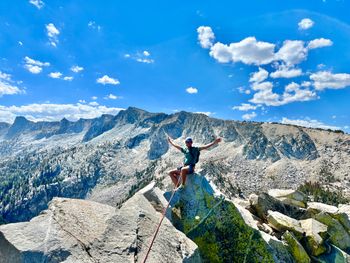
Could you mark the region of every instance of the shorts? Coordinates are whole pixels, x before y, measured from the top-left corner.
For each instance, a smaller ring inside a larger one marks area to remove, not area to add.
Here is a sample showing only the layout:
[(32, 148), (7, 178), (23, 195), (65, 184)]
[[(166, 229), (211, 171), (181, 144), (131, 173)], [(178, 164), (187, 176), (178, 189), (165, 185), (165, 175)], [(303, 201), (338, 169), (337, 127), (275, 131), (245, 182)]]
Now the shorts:
[[(195, 165), (191, 164), (189, 166), (189, 173), (187, 174), (191, 174), (195, 172), (194, 171)], [(184, 167), (182, 166), (181, 166), (177, 168), (178, 171), (182, 171), (180, 170)]]

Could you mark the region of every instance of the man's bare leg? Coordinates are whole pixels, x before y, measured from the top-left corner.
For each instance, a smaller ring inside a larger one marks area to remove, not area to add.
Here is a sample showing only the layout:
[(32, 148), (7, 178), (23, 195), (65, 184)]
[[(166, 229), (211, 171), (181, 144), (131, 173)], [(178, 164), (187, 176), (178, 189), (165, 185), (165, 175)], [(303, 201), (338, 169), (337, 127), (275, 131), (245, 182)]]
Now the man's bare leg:
[(185, 186), (187, 177), (187, 175), (189, 172), (189, 168), (187, 165), (185, 168), (184, 166), (181, 170), (180, 175), (182, 179), (182, 185)]
[[(173, 170), (169, 172), (169, 174), (174, 185), (176, 188), (178, 185), (179, 178), (180, 174), (180, 170), (179, 172), (176, 168), (176, 170)], [(180, 181), (179, 184), (181, 183)]]

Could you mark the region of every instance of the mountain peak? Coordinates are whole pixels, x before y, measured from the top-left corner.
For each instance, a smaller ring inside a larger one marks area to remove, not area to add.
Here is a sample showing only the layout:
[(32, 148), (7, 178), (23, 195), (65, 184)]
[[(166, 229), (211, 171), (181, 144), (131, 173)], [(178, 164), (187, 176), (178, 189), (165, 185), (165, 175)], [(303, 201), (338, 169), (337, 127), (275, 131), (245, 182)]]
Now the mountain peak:
[(32, 126), (30, 125), (34, 123), (30, 121), (23, 116), (17, 116), (14, 121), (12, 125), (10, 126), (6, 136), (7, 139), (11, 138), (21, 133), (25, 130), (31, 129), (29, 128)]
[(151, 116), (153, 114), (144, 110), (134, 107), (129, 107), (125, 110), (123, 110), (118, 113), (115, 118), (116, 121), (122, 123), (122, 124), (127, 123), (135, 123), (141, 121), (143, 118)]
[(12, 127), (13, 125), (24, 124), (31, 123), (31, 121), (30, 121), (23, 116), (16, 116), (16, 117), (13, 124), (12, 123)]
[(70, 122), (67, 118), (63, 117), (65, 118), (62, 118), (60, 122), (63, 123), (69, 123)]

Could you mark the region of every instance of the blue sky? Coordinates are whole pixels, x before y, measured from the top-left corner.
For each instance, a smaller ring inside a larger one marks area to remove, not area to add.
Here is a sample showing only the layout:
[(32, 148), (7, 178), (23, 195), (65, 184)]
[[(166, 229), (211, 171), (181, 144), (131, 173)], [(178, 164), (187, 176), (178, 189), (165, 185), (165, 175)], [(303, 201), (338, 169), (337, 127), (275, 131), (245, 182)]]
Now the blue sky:
[(96, 117), (104, 113), (116, 114), (119, 110), (132, 106), (155, 112), (173, 113), (181, 110), (207, 113), (210, 117), (239, 120), (270, 121), (344, 130), (350, 132), (350, 112), (349, 108), (350, 90), (350, 31), (350, 1), (332, 0), (286, 1), (274, 0), (266, 2), (258, 0), (252, 1), (111, 1), (2, 0), (0, 4), (0, 121), (11, 122), (18, 114), (33, 120), (59, 120), (65, 117), (72, 120)]

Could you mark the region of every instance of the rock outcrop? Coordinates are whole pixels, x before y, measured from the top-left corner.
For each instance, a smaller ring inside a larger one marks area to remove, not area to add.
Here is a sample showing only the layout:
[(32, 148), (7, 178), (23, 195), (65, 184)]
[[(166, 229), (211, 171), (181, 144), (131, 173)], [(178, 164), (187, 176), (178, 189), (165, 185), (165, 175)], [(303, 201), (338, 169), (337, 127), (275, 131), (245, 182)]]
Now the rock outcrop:
[(284, 189), (273, 189), (269, 191), (268, 190), (268, 194), (273, 197), (279, 200), (283, 203), (290, 205), (292, 205), (304, 208), (306, 207), (307, 197), (305, 194), (299, 191), (290, 189), (282, 190)]
[[(267, 242), (273, 241), (272, 236), (283, 242), (289, 252), (293, 258), (292, 262), (350, 262), (349, 222), (349, 212), (350, 205), (340, 205), (337, 207), (317, 202), (307, 202), (306, 196), (301, 192), (289, 189), (284, 190), (278, 189), (271, 189), (269, 194), (265, 193), (250, 196), (250, 206), (246, 207), (245, 216), (248, 210), (254, 214), (250, 217), (255, 221), (252, 225), (257, 225), (260, 231), (266, 232), (262, 235)], [(270, 228), (265, 226), (267, 222), (272, 227), (273, 233)], [(276, 262), (289, 262), (284, 259)], [(237, 203), (244, 203), (244, 201), (234, 201)]]
[(318, 256), (326, 252), (327, 250), (326, 245), (325, 247), (324, 241), (327, 237), (327, 226), (311, 218), (310, 219), (300, 220), (301, 227), (303, 228), (305, 234), (306, 240), (306, 246), (308, 250), (314, 256)]
[[(158, 223), (160, 215), (142, 193), (137, 193), (119, 209), (106, 205), (89, 201), (73, 199), (56, 198), (51, 201), (49, 208), (29, 222), (4, 225), (0, 227), (0, 263), (30, 262), (119, 262), (123, 263), (141, 261), (145, 255), (150, 241)], [(165, 219), (156, 242), (153, 247), (147, 262), (201, 262), (197, 246), (181, 232), (175, 229), (168, 219)]]
[(287, 230), (282, 236), (288, 245), (288, 249), (292, 255), (296, 262), (301, 263), (309, 263), (312, 261), (303, 247), (298, 241), (296, 237), (290, 232)]
[[(308, 263), (313, 262), (349, 262), (350, 236), (342, 221), (347, 222), (348, 206), (344, 205), (337, 208), (312, 203), (304, 209), (293, 205), (288, 201), (284, 203), (278, 199), (282, 197), (306, 202), (304, 196), (300, 193), (290, 191), (274, 190), (270, 192), (275, 198), (266, 193), (250, 197), (250, 202), (236, 198), (231, 201), (214, 188), (203, 175), (193, 174), (188, 176), (186, 186), (175, 193), (153, 246), (147, 262), (245, 262), (248, 258), (250, 262)], [(35, 262), (139, 262), (143, 260), (162, 213), (172, 192), (163, 192), (152, 183), (129, 198), (120, 208), (85, 200), (62, 198), (54, 198), (50, 203), (49, 208), (30, 221), (0, 226), (0, 263)]]
[[(187, 177), (186, 187), (177, 192), (172, 201), (172, 219), (175, 226), (193, 240), (198, 246), (204, 262), (241, 262), (249, 258), (250, 262), (273, 262), (273, 256), (271, 249), (261, 236), (258, 230), (251, 227), (245, 223), (244, 217), (230, 200), (228, 200), (213, 189), (204, 176), (196, 174), (192, 174)], [(171, 193), (166, 193), (167, 198)]]

